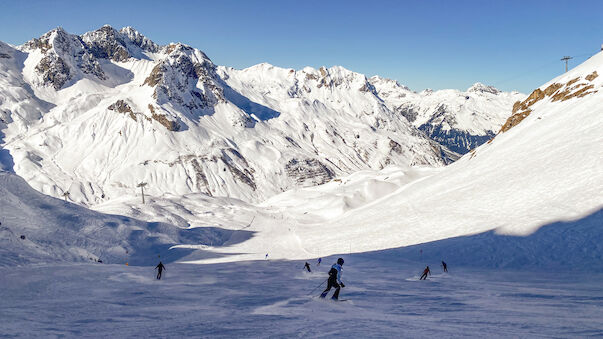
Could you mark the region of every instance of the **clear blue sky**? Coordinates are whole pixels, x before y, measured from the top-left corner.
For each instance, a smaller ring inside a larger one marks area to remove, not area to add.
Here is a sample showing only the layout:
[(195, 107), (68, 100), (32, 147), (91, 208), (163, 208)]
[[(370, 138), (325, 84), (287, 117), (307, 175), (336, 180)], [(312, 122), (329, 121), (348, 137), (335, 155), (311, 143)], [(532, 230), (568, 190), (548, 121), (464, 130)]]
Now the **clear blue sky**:
[(415, 90), (451, 88), (465, 89), (478, 80), (505, 90), (530, 91), (563, 71), (563, 64), (559, 59), (565, 55), (576, 56), (569, 64), (574, 66), (588, 58), (585, 54), (598, 52), (603, 41), (603, 1), (532, 1), (528, 0), (470, 1), (331, 1), (289, 0), (181, 2), (177, 1), (0, 1), (0, 41), (19, 45), (60, 25), (70, 33), (81, 34), (107, 24), (117, 27), (132, 26), (159, 44), (179, 41), (203, 50), (216, 64), (243, 68), (262, 62), (293, 68), (341, 65), (347, 68), (370, 76), (375, 74), (395, 79)]

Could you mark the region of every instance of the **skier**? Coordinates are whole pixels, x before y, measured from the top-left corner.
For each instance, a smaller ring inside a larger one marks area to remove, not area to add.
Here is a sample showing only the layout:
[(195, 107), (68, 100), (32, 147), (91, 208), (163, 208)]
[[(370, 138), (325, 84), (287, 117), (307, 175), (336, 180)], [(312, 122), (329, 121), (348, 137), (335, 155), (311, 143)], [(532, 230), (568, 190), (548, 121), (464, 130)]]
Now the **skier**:
[(306, 261), (304, 266), (308, 272), (311, 272), (310, 266), (308, 262), (307, 263)]
[(329, 272), (328, 284), (326, 289), (321, 293), (320, 297), (324, 299), (332, 287), (335, 287), (336, 289), (331, 299), (334, 300), (338, 300), (339, 294), (341, 288), (346, 287), (341, 280), (341, 275), (342, 265), (344, 264), (344, 260), (342, 258), (338, 258), (337, 263), (333, 264)]
[(441, 261), (443, 269), (444, 272), (448, 272), (447, 268), (447, 264), (443, 261)]
[(268, 253), (266, 253), (265, 258), (266, 261), (268, 258)]
[(322, 260), (323, 259), (319, 258), (318, 257), (317, 266), (319, 266)]
[(421, 275), (420, 280), (426, 280), (428, 274), (431, 275), (430, 271), (429, 266), (426, 266), (425, 270), (423, 272), (422, 277)]
[(165, 268), (166, 269), (164, 265), (163, 265), (161, 261), (160, 262), (156, 267), (155, 269), (159, 270), (158, 271), (157, 278), (158, 280), (161, 279), (162, 272)]

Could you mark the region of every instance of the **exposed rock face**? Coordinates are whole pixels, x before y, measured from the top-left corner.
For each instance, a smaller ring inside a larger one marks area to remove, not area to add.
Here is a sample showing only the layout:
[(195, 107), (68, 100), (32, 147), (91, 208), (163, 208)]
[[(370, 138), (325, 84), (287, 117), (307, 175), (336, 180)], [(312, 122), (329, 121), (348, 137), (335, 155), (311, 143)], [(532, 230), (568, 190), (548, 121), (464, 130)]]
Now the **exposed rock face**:
[[(223, 150), (223, 155), (221, 159), (235, 179), (249, 186), (254, 192), (257, 188), (252, 171), (254, 170), (247, 166), (244, 167), (240, 170), (230, 156), (228, 156)], [(246, 160), (244, 163), (246, 164)]]
[(191, 164), (195, 172), (195, 177), (196, 181), (197, 189), (204, 192), (210, 196), (212, 196), (212, 194), (207, 177), (204, 172), (198, 160), (196, 159), (192, 159)]
[(177, 131), (181, 128), (180, 127), (177, 122), (169, 120), (166, 115), (153, 113), (152, 118), (168, 129), (170, 131)]
[(599, 76), (597, 72), (598, 71), (593, 71), (593, 72), (585, 77), (585, 79), (589, 81), (593, 81), (595, 79)]
[(56, 90), (60, 90), (66, 82), (72, 78), (71, 72), (69, 67), (63, 60), (55, 54), (51, 54), (43, 58), (36, 67), (35, 69), (40, 75), (44, 84), (52, 86)]
[(122, 37), (121, 34), (111, 27), (109, 26), (105, 26), (95, 31), (84, 34), (82, 38), (85, 41), (89, 51), (93, 55), (97, 58), (104, 59), (108, 59), (119, 62), (123, 62), (130, 58), (130, 54)]
[(108, 107), (109, 110), (113, 110), (118, 112), (121, 113), (133, 113), (133, 112), (130, 106), (125, 101), (120, 99), (113, 104)]
[(44, 86), (51, 86), (57, 90), (61, 89), (70, 80), (79, 74), (89, 74), (101, 80), (105, 80), (106, 76), (97, 59), (90, 51), (79, 36), (68, 34), (61, 28), (57, 28), (40, 37), (27, 42), (24, 46), (26, 50), (40, 49), (44, 56), (35, 68), (36, 71), (40, 77), (40, 83)]
[(545, 98), (550, 97), (552, 102), (561, 101), (565, 101), (574, 98), (580, 98), (597, 92), (597, 90), (593, 90), (595, 86), (589, 82), (595, 79), (599, 74), (595, 71), (585, 77), (586, 82), (580, 81), (580, 77), (575, 78), (570, 80), (564, 84), (560, 83), (554, 83), (550, 85), (543, 90), (539, 88), (533, 91), (528, 98), (523, 101), (517, 101), (513, 106), (512, 114), (501, 128), (500, 132), (505, 132), (517, 125), (532, 113), (532, 106)]
[(296, 159), (292, 159), (287, 163), (285, 168), (289, 177), (294, 178), (299, 185), (304, 186), (320, 185), (333, 179), (335, 175), (331, 169), (316, 159), (306, 159), (300, 160)]
[(181, 44), (168, 45), (165, 49), (170, 55), (154, 67), (151, 73), (142, 84), (155, 87), (154, 97), (160, 104), (168, 102), (177, 103), (191, 111), (207, 108), (225, 100), (222, 88), (216, 83), (215, 66), (203, 53)]
[(123, 62), (132, 57), (143, 57), (142, 52), (150, 52), (155, 53), (159, 51), (160, 47), (156, 44), (135, 30), (131, 27), (126, 27), (118, 31), (110, 26), (106, 25), (96, 31), (88, 32), (81, 37), (88, 49), (96, 58), (103, 59), (107, 59), (118, 62)]
[(419, 114), (419, 108), (417, 107), (413, 104), (407, 104), (409, 103), (398, 106), (394, 110), (403, 116), (408, 120), (413, 123), (417, 118)]
[(125, 114), (128, 113), (130, 117), (131, 118), (135, 121), (137, 121), (137, 119), (136, 115), (131, 108), (129, 104), (125, 101), (120, 99), (121, 100), (118, 100), (113, 104), (108, 107), (109, 110), (117, 111), (117, 112)]

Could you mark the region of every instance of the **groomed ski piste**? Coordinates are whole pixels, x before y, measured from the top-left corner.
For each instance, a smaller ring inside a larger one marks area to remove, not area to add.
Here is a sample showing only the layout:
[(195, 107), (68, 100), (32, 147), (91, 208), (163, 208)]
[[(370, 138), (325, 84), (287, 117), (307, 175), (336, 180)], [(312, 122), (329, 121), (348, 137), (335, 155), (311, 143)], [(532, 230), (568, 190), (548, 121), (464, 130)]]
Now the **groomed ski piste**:
[[(2, 156), (4, 172), (0, 173), (1, 253), (0, 265), (1, 336), (14, 337), (330, 337), (334, 335), (348, 337), (587, 337), (603, 335), (603, 116), (603, 54), (599, 53), (578, 67), (544, 85), (527, 99), (505, 131), (448, 167), (396, 167), (358, 172), (317, 187), (290, 190), (255, 205), (231, 198), (212, 198), (199, 194), (150, 196), (146, 205), (139, 204), (140, 197), (128, 196), (95, 206), (96, 212), (37, 192), (12, 172), (6, 156)], [(342, 302), (318, 299), (329, 269), (338, 257), (344, 257)], [(168, 268), (161, 280), (155, 279), (154, 267), (161, 259)], [(427, 264), (433, 272), (424, 282), (418, 279)], [(449, 273), (442, 273), (441, 260), (448, 262)], [(304, 262), (310, 262), (313, 273), (304, 272)]]

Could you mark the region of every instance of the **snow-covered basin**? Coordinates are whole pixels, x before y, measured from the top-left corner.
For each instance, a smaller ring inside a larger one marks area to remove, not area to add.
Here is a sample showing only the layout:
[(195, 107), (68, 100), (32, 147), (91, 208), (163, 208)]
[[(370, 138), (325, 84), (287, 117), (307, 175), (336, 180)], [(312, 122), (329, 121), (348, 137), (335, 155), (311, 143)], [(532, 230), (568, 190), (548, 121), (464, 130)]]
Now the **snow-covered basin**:
[[(347, 284), (341, 293), (342, 303), (317, 299), (330, 264), (337, 256), (325, 258), (319, 268), (312, 259), (312, 273), (303, 272), (304, 261), (281, 261), (263, 260), (203, 265), (169, 264), (162, 280), (155, 280), (153, 267), (94, 264), (70, 264), (0, 268), (0, 297), (2, 301), (0, 337), (210, 337), (363, 337), (582, 337), (603, 335), (603, 274), (538, 273), (493, 269), (466, 269), (450, 264), (448, 275), (442, 272), (438, 261), (424, 259), (429, 254), (427, 248), (422, 255), (417, 250), (402, 257), (398, 250), (346, 255), (342, 279)], [(418, 281), (419, 274), (427, 263), (434, 273), (425, 281)]]

